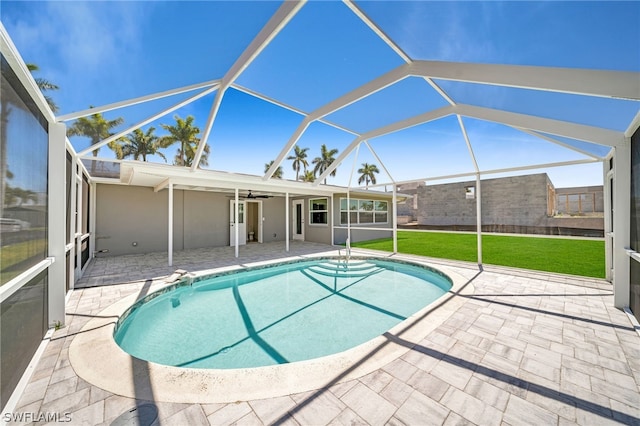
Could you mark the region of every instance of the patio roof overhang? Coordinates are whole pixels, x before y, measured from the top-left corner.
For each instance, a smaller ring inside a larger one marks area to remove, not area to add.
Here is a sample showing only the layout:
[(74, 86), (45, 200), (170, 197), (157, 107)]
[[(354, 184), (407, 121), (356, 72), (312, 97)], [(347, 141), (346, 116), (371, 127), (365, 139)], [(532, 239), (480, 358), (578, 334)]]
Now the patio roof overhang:
[[(95, 182), (100, 183), (152, 187), (157, 192), (164, 190), (172, 183), (175, 190), (204, 191), (233, 194), (236, 189), (243, 191), (251, 190), (254, 195), (265, 195), (283, 197), (287, 194), (291, 196), (331, 196), (348, 192), (352, 194), (370, 194), (392, 196), (391, 192), (375, 190), (366, 190), (333, 185), (314, 185), (313, 183), (283, 179), (270, 179), (265, 181), (262, 176), (202, 169), (191, 172), (190, 168), (132, 161), (122, 161), (120, 165), (120, 179), (94, 178)], [(398, 201), (403, 201), (408, 197), (404, 194), (396, 194)]]

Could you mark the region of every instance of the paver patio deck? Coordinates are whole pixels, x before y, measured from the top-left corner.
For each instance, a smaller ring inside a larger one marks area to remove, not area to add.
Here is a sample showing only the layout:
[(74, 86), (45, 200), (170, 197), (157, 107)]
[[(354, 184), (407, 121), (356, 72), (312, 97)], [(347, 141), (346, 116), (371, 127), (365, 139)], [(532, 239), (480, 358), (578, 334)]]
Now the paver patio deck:
[[(640, 337), (627, 315), (614, 307), (611, 285), (605, 281), (486, 266), (482, 271), (475, 265), (429, 258), (432, 266), (445, 265), (467, 278), (476, 289), (472, 296), (450, 295), (465, 300), (461, 307), (422, 341), (412, 343), (390, 334), (387, 338), (410, 349), (407, 353), (364, 377), (346, 382), (340, 382), (341, 370), (320, 390), (261, 400), (239, 401), (232, 404), (184, 404), (153, 401), (158, 409), (157, 425), (282, 424), (321, 425), (325, 424), (420, 425), (442, 424), (515, 425), (581, 424), (588, 425), (623, 424), (640, 425)], [(252, 244), (241, 248), (239, 260), (235, 258), (233, 248), (204, 249), (175, 253), (173, 267), (166, 267), (166, 254), (114, 257), (95, 260), (68, 298), (66, 326), (53, 334), (14, 413), (70, 413), (71, 424), (107, 425), (123, 413), (146, 402), (109, 393), (92, 385), (76, 375), (69, 361), (69, 345), (87, 321), (111, 304), (130, 294), (145, 294), (154, 278), (158, 280), (179, 268), (191, 271), (324, 252), (336, 252), (335, 247), (295, 242), (288, 253), (284, 253), (284, 243)]]

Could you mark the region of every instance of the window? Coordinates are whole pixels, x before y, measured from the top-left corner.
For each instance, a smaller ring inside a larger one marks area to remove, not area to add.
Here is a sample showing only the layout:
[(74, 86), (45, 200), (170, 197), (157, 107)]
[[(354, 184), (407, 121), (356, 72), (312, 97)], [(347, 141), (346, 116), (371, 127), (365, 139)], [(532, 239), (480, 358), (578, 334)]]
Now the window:
[(341, 224), (348, 224), (348, 214), (350, 224), (363, 224), (384, 223), (388, 223), (388, 202), (386, 201), (375, 200), (353, 199), (349, 199), (349, 208), (347, 209), (347, 198), (341, 198), (340, 203), (340, 210)]
[(328, 224), (328, 198), (320, 198), (318, 199), (309, 199), (310, 224)]
[(466, 186), (465, 189), (465, 198), (468, 199), (475, 199), (475, 187), (473, 186)]

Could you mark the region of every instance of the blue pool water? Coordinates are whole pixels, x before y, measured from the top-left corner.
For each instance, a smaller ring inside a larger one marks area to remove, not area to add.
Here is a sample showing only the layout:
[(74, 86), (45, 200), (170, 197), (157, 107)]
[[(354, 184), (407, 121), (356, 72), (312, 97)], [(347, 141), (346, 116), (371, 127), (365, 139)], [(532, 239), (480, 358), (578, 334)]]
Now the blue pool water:
[(122, 349), (135, 357), (160, 364), (196, 368), (241, 368), (271, 365), (316, 358), (343, 351), (375, 338), (446, 293), (451, 287), (451, 281), (441, 273), (416, 265), (377, 259), (352, 259), (348, 263), (335, 259), (321, 259), (284, 264), (209, 278), (150, 295), (127, 311), (119, 321), (115, 331), (115, 339)]

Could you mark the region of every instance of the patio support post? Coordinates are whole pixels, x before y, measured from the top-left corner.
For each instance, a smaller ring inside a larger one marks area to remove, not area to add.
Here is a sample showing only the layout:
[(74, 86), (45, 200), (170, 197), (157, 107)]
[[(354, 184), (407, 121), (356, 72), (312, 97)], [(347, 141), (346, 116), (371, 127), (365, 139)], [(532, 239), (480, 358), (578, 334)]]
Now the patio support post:
[(354, 162), (350, 174), (347, 189), (347, 228), (346, 249), (348, 254), (350, 254), (351, 246), (351, 223), (350, 216), (351, 218), (350, 201), (350, 190), (353, 178), (353, 174), (355, 170), (359, 154), (360, 143), (357, 144), (355, 151)]
[(351, 241), (350, 242), (351, 230), (351, 222), (350, 217), (351, 219), (350, 200), (350, 195), (349, 188), (347, 188), (346, 198), (347, 202), (347, 232), (346, 243), (345, 243), (347, 250), (349, 250)]
[(82, 180), (83, 170), (81, 165), (81, 161), (78, 161), (78, 167), (73, 171), (74, 176), (73, 181), (76, 188), (76, 217), (75, 232), (73, 240), (76, 250), (75, 254), (76, 258), (76, 265), (75, 272), (77, 279), (82, 278), (82, 224), (84, 219), (83, 216), (83, 199)]
[(90, 193), (90, 217), (89, 228), (88, 230), (90, 234), (89, 241), (90, 259), (95, 258), (95, 231), (96, 225), (97, 193), (97, 185), (94, 181), (90, 185), (91, 190)]
[(168, 188), (168, 266), (172, 266), (173, 260), (173, 194), (173, 183), (169, 181)]
[(475, 192), (476, 208), (477, 245), (477, 263), (481, 268), (482, 264), (482, 227), (481, 194), (481, 176), (480, 169), (469, 138), (461, 115), (457, 115), (457, 119), (467, 147), (470, 156), (474, 166), (476, 178)]
[(66, 165), (66, 125), (57, 123), (49, 123), (49, 150), (48, 167), (49, 171), (48, 190), (49, 209), (48, 214), (48, 256), (54, 260), (48, 269), (48, 315), (47, 322), (50, 327), (57, 321), (65, 323), (65, 304), (66, 282), (65, 276), (66, 266), (66, 257), (65, 248), (66, 244), (65, 227), (60, 225), (66, 222), (65, 212), (66, 208), (66, 181), (65, 177)]
[(477, 262), (480, 267), (483, 263), (482, 250), (482, 225), (481, 188), (481, 178), (480, 173), (476, 173), (476, 204), (477, 226)]
[(610, 162), (611, 156), (609, 156), (602, 161), (603, 173), (603, 177), (604, 221), (605, 260), (605, 276), (607, 281), (612, 282), (613, 278), (612, 267), (613, 269), (612, 258), (613, 249), (612, 240), (613, 235), (612, 222), (612, 188), (613, 170), (610, 166)]
[(334, 227), (335, 223), (334, 216), (335, 213), (333, 209), (334, 199), (335, 194), (333, 194), (329, 197), (330, 201), (329, 215), (330, 225), (330, 230), (331, 246), (335, 245), (335, 231)]
[(398, 251), (397, 244), (397, 190), (395, 184), (393, 184), (392, 207), (392, 211), (393, 243), (393, 252), (395, 255)]
[(235, 244), (235, 257), (238, 258), (239, 256), (239, 192), (238, 188), (235, 188), (235, 199), (234, 218), (234, 222)]
[(75, 288), (75, 284), (76, 280), (74, 264), (75, 264), (76, 248), (76, 241), (75, 237), (76, 229), (76, 221), (77, 217), (76, 213), (78, 208), (77, 199), (76, 170), (80, 161), (76, 155), (72, 155), (72, 160), (71, 175), (69, 178), (69, 184), (71, 185), (70, 194), (71, 199), (69, 205), (70, 209), (66, 214), (70, 215), (70, 225), (65, 236), (65, 244), (68, 240), (70, 247), (69, 254), (70, 260), (64, 260), (70, 262), (69, 271), (71, 288)]
[(290, 233), (290, 225), (289, 220), (290, 212), (290, 208), (289, 203), (290, 205), (289, 196), (289, 192), (286, 192), (285, 195), (285, 251), (289, 253), (289, 247), (290, 241), (289, 243)]
[(614, 162), (614, 176), (613, 213), (614, 217), (613, 224), (613, 255), (614, 271), (613, 276), (614, 306), (620, 309), (629, 306), (630, 298), (630, 258), (626, 252), (630, 245), (630, 190), (631, 168), (631, 145), (630, 138), (626, 137), (623, 142), (615, 147)]

